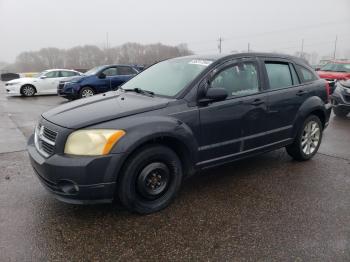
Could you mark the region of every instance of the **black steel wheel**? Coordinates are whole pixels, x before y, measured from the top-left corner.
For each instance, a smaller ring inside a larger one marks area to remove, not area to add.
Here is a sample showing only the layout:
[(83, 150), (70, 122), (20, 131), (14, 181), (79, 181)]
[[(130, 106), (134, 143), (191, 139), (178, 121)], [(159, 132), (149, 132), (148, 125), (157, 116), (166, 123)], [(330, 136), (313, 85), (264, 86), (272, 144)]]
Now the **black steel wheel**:
[(162, 145), (150, 145), (137, 150), (127, 161), (118, 180), (118, 193), (121, 203), (130, 211), (142, 214), (152, 213), (160, 210), (168, 206), (173, 200), (180, 187), (182, 179), (182, 167), (180, 159), (174, 151), (167, 147)]

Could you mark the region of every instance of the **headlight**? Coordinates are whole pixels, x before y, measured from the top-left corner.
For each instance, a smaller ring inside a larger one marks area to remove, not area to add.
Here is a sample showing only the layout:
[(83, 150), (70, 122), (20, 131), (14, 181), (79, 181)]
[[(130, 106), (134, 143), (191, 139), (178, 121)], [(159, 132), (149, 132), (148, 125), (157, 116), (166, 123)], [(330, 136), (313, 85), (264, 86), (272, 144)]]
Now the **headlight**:
[(69, 135), (65, 145), (64, 153), (74, 155), (90, 156), (103, 155), (109, 154), (109, 153), (112, 148), (126, 133), (122, 130), (116, 130), (92, 129), (90, 130), (79, 130), (74, 132)]
[(16, 85), (20, 83), (21, 82), (12, 82), (10, 83), (6, 83), (5, 85), (7, 86)]

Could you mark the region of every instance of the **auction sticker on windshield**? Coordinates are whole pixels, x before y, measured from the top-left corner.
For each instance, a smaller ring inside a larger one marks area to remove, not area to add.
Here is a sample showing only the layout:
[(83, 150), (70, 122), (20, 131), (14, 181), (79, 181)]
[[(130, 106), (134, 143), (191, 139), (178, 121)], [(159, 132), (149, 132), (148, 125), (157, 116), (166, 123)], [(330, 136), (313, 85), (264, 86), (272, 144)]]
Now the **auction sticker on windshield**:
[(193, 60), (188, 63), (190, 64), (197, 65), (208, 66), (213, 62), (209, 60)]

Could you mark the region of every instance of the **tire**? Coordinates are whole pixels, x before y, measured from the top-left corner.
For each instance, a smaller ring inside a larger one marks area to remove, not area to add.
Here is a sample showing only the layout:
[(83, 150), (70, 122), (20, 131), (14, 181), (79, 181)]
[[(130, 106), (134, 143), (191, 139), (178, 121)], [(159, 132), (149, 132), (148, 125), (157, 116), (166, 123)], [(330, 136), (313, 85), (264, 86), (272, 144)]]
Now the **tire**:
[(333, 110), (334, 114), (339, 117), (346, 117), (349, 112), (349, 111), (342, 109), (338, 107), (334, 107)]
[(322, 123), (318, 117), (314, 115), (309, 115), (311, 116), (307, 117), (300, 129), (298, 131), (297, 136), (292, 144), (286, 147), (287, 152), (290, 156), (296, 160), (301, 161), (305, 161), (311, 159), (317, 152), (322, 141), (323, 129)]
[(95, 93), (94, 89), (93, 89), (90, 87), (84, 87), (80, 90), (79, 94), (79, 98), (85, 98), (95, 95)]
[(31, 85), (25, 85), (21, 87), (21, 91), (20, 91), (22, 96), (29, 97), (31, 97), (35, 95), (36, 91), (35, 87)]
[(153, 145), (144, 147), (135, 153), (126, 163), (118, 180), (118, 193), (120, 202), (130, 211), (142, 214), (147, 214), (159, 211), (165, 208), (172, 202), (180, 188), (183, 174), (181, 161), (174, 151), (165, 146), (159, 145)]

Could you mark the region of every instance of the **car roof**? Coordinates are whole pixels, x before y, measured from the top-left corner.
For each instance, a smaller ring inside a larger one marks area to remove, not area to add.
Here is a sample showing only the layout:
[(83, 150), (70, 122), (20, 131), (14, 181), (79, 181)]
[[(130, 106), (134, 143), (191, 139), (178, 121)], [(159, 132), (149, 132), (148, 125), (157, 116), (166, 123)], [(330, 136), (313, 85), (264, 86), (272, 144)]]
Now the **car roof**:
[(243, 53), (227, 54), (218, 54), (200, 55), (196, 55), (186, 56), (187, 58), (191, 58), (201, 60), (209, 60), (215, 62), (215, 61), (245, 57), (249, 57), (253, 56), (258, 57), (279, 58), (283, 58), (295, 61), (303, 64), (307, 64), (308, 65), (307, 61), (301, 58), (285, 54), (279, 53), (275, 53), (255, 52), (241, 52)]
[(331, 60), (333, 61), (329, 61), (329, 63), (344, 64), (349, 64), (350, 62), (350, 60)]
[(102, 65), (99, 67), (107, 67), (120, 66), (133, 67), (137, 67), (137, 65), (125, 64), (112, 64), (110, 65)]
[(78, 72), (78, 71), (71, 69), (48, 69), (43, 71), (47, 72), (60, 71), (69, 71)]

